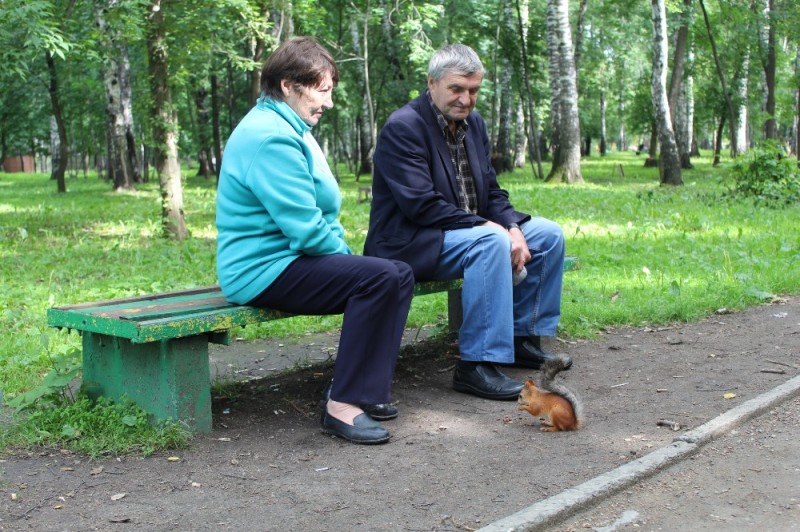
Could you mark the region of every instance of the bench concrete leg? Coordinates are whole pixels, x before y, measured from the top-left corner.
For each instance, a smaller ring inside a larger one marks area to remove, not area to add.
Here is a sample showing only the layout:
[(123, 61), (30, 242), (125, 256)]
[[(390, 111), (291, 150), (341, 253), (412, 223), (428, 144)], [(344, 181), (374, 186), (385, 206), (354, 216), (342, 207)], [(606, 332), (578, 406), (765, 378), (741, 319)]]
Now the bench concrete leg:
[(203, 335), (139, 344), (135, 344), (126, 339), (88, 332), (83, 332), (83, 389), (93, 398), (103, 396), (118, 400), (125, 396), (131, 399), (154, 417), (155, 421), (170, 419), (180, 421), (192, 432), (210, 432), (212, 427), (208, 337)]
[(462, 297), (462, 293), (461, 288), (448, 289), (448, 327), (450, 332), (458, 332), (463, 322)]

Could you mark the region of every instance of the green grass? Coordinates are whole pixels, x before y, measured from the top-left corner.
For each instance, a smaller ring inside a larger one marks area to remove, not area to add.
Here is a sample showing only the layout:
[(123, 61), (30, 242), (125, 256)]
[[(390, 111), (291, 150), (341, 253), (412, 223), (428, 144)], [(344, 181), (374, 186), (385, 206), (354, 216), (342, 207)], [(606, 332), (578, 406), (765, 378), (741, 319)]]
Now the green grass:
[[(684, 172), (684, 188), (659, 187), (656, 169), (643, 169), (643, 158), (629, 153), (613, 153), (604, 159), (596, 155), (583, 161), (584, 186), (548, 185), (530, 178), (530, 167), (499, 177), (518, 209), (557, 220), (565, 229), (568, 254), (580, 256), (583, 269), (566, 275), (560, 335), (588, 338), (604, 327), (623, 324), (642, 325), (694, 320), (720, 308), (741, 309), (779, 294), (800, 293), (800, 218), (797, 206), (773, 208), (724, 195), (732, 183), (729, 167), (711, 168), (709, 158), (695, 159), (696, 169)], [(184, 187), (186, 215), (192, 238), (180, 243), (160, 238), (160, 201), (156, 182), (143, 185), (134, 193), (112, 193), (108, 184), (93, 178), (68, 178), (68, 194), (57, 195), (54, 184), (44, 175), (0, 174), (0, 327), (0, 387), (8, 399), (39, 384), (52, 365), (41, 335), (48, 335), (51, 353), (79, 347), (79, 335), (46, 328), (46, 309), (52, 306), (215, 284), (214, 183), (189, 176)], [(357, 202), (357, 189), (370, 181), (346, 175), (342, 179), (344, 202), (342, 218), (352, 249), (361, 252), (368, 223), (369, 204)], [(252, 327), (236, 332), (247, 339), (339, 327), (341, 319), (337, 317), (300, 317)], [(447, 307), (444, 294), (415, 299), (408, 324), (412, 327), (442, 322)], [(625, 178), (619, 175), (618, 165), (623, 166)]]
[(34, 410), (27, 418), (0, 428), (0, 449), (10, 446), (25, 447), (36, 445), (51, 446), (68, 449), (93, 457), (109, 454), (115, 455), (136, 451), (147, 457), (157, 451), (186, 447), (191, 435), (175, 423), (154, 425), (149, 422), (147, 413), (130, 401), (112, 402), (104, 397), (95, 402), (85, 397), (78, 397), (75, 401), (63, 402)]

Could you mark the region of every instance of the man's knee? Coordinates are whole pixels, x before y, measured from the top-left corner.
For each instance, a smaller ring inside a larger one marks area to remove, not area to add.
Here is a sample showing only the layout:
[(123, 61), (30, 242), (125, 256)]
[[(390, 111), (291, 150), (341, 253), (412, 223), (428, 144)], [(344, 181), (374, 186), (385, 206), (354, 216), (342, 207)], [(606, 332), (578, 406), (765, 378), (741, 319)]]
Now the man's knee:
[(491, 252), (495, 252), (504, 251), (510, 253), (511, 247), (511, 241), (507, 232), (495, 227), (485, 227), (486, 230), (478, 235), (475, 240), (476, 244), (479, 244), (481, 248)]

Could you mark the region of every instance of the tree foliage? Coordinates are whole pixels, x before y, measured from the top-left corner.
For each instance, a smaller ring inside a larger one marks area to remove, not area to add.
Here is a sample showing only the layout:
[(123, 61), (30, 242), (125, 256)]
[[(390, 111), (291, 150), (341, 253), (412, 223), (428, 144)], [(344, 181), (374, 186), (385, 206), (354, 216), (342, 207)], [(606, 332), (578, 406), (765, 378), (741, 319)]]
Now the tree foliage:
[[(224, 153), (224, 140), (251, 106), (262, 61), (278, 43), (293, 35), (313, 35), (332, 51), (341, 68), (341, 81), (334, 96), (336, 107), (314, 131), (331, 159), (355, 172), (368, 169), (370, 143), (390, 113), (424, 90), (428, 57), (444, 43), (462, 42), (476, 48), (487, 69), (477, 109), (486, 117), (493, 143), (498, 142), (500, 104), (522, 119), (496, 149), (517, 151), (534, 137), (541, 158), (548, 159), (563, 128), (553, 116), (553, 87), (564, 86), (548, 67), (546, 3), (521, 0), (198, 0), (191, 2), (162, 0), (165, 17), (164, 44), (170, 55), (162, 82), (169, 88), (179, 161), (199, 163), (201, 173), (211, 179)], [(0, 57), (5, 67), (0, 74), (0, 157), (34, 152), (47, 162), (52, 151), (47, 53), (55, 66), (70, 169), (73, 174), (93, 168), (107, 178), (108, 143), (103, 68), (110, 55), (109, 44), (95, 23), (94, 6), (105, 8), (106, 19), (128, 52), (131, 76), (133, 131), (142, 178), (149, 179), (157, 148), (147, 42), (150, 0), (0, 0)], [(687, 51), (693, 53), (683, 72), (693, 78), (693, 138), (701, 147), (725, 144), (735, 155), (773, 133), (782, 144), (796, 146), (797, 101), (798, 11), (791, 0), (704, 0), (708, 21), (707, 28), (698, 3), (666, 0), (669, 74), (673, 71), (675, 36), (683, 24)], [(655, 117), (651, 91), (653, 30), (647, 4), (620, 0), (593, 2), (559, 0), (570, 15), (571, 47), (579, 47), (576, 83), (581, 148), (584, 158), (601, 146), (623, 150), (649, 144)], [(771, 65), (774, 54), (774, 87), (767, 86), (764, 68)], [(745, 125), (747, 146), (736, 146), (735, 133)], [(715, 142), (716, 130), (724, 132), (721, 142)], [(502, 153), (516, 162), (521, 154)], [(716, 60), (709, 35), (717, 42)], [(535, 158), (535, 149), (521, 155)]]

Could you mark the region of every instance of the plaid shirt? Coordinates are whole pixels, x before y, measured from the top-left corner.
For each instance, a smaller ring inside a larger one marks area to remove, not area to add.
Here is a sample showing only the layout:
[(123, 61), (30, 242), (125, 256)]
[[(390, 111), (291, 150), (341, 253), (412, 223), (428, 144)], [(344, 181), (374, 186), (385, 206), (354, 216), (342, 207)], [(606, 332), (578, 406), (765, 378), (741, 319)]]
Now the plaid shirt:
[(452, 163), (456, 171), (456, 179), (459, 186), (459, 207), (471, 214), (477, 214), (477, 199), (474, 179), (468, 159), (464, 140), (467, 132), (468, 126), (464, 120), (457, 123), (455, 135), (451, 130), (446, 119), (434, 103), (428, 91), (428, 100), (433, 110), (449, 148)]

